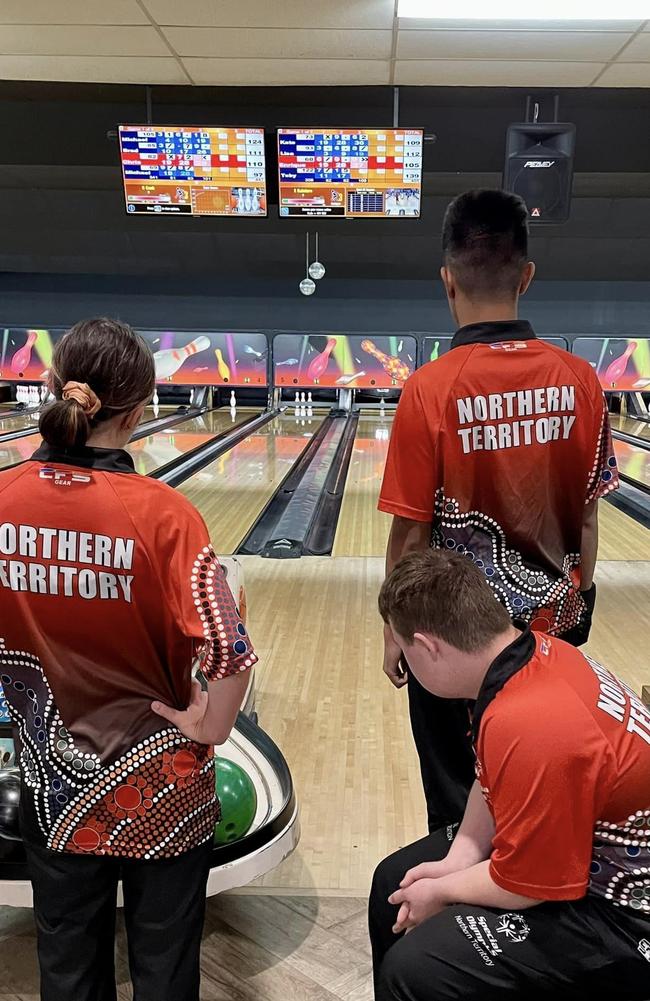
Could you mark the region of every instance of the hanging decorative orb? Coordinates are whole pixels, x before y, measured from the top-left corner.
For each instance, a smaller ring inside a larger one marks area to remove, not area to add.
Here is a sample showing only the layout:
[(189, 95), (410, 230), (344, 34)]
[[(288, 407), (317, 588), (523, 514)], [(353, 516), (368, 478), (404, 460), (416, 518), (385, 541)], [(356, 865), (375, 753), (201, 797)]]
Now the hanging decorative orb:
[(306, 296), (310, 296), (315, 292), (316, 288), (315, 282), (310, 278), (305, 277), (300, 283), (299, 288), (301, 293)]
[(317, 281), (323, 278), (326, 272), (324, 265), (318, 261), (314, 261), (309, 267), (309, 274), (311, 278)]

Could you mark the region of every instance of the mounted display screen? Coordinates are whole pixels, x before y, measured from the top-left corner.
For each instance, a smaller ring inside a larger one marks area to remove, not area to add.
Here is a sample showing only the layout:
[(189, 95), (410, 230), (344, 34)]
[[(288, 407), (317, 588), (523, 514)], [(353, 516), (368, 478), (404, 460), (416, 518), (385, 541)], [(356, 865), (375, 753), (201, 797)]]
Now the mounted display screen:
[(45, 381), (52, 361), (53, 348), (57, 339), (61, 337), (65, 331), (61, 329), (11, 328), (0, 328), (0, 379), (17, 382), (23, 380), (31, 382)]
[(650, 339), (642, 337), (628, 338), (620, 338), (584, 337), (575, 339), (573, 346), (574, 353), (587, 360), (596, 371), (602, 387), (606, 391), (650, 391)]
[(258, 333), (195, 332), (189, 331), (178, 332), (143, 330), (142, 334), (154, 354), (157, 384), (170, 383), (177, 385), (198, 385), (263, 386), (267, 385), (267, 356), (268, 352), (266, 336)]
[(119, 125), (119, 136), (126, 205), (128, 214), (174, 214), (194, 216), (267, 216), (265, 171), (264, 130), (257, 128)]
[(377, 217), (420, 217), (423, 144), (423, 133), (421, 129), (295, 128), (278, 129), (279, 205), (281, 216)]
[(273, 340), (275, 386), (282, 387), (372, 388), (400, 388), (415, 368), (417, 343), (412, 336), (360, 335), (351, 336), (319, 334), (304, 335), (294, 334), (279, 334)]

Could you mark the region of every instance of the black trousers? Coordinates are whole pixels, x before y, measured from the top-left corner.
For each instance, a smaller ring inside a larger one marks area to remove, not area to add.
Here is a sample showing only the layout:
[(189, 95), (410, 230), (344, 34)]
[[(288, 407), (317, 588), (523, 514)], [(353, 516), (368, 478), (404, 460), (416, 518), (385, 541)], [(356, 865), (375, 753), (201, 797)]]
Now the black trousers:
[[(471, 747), (469, 713), (471, 703), (458, 700), (441, 699), (425, 690), (407, 669), (409, 708), (412, 732), (418, 755), (427, 809), (428, 831), (434, 831), (446, 825), (456, 823), (462, 819), (469, 792), (474, 779), (474, 756)], [(578, 648), (588, 640), (597, 589), (594, 584), (591, 589), (583, 593), (588, 613), (582, 625), (567, 632), (561, 638)]]
[(383, 860), (375, 874), (370, 898), (369, 921), (375, 980), (375, 1001), (500, 1001), (504, 999), (574, 1001), (601, 998), (611, 1001), (648, 1001), (650, 997), (650, 920), (589, 895), (578, 902), (544, 903), (516, 914), (478, 906), (452, 905), (399, 939), (391, 931), (398, 909), (386, 902), (408, 869), (419, 863), (445, 858), (450, 846), (450, 832), (441, 830)]
[(114, 946), (118, 880), (122, 879), (129, 959), (135, 1001), (199, 1001), (200, 967), (200, 948), (205, 909), (205, 890), (209, 871), (210, 843), (176, 858), (156, 861), (128, 861), (50, 852), (43, 848), (26, 844), (28, 865), (33, 887), (38, 952), (41, 975), (41, 1001), (116, 1001)]

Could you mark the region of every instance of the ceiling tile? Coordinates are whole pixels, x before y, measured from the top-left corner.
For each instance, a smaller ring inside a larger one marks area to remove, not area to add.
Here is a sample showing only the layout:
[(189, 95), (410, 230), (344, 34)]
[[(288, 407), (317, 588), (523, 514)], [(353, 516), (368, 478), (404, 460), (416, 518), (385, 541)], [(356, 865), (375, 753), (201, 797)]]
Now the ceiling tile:
[(597, 87), (650, 87), (650, 63), (616, 63), (608, 67), (597, 82)]
[(399, 30), (397, 57), (401, 59), (494, 59), (511, 60), (534, 59), (569, 61), (585, 60), (595, 62), (604, 62), (613, 57), (629, 38), (629, 34), (621, 34), (610, 32), (599, 32), (455, 31), (433, 31), (413, 32)]
[(637, 62), (650, 61), (650, 33), (642, 33), (632, 40), (623, 53), (619, 56), (617, 61), (622, 62)]
[(188, 81), (177, 61), (171, 57), (167, 58), (144, 57), (136, 59), (129, 57), (75, 56), (16, 56), (0, 55), (0, 78), (16, 80), (159, 84), (184, 84)]
[(3, 0), (0, 4), (0, 24), (129, 24), (133, 25), (150, 23), (136, 0), (28, 0)]
[(230, 27), (349, 28), (392, 28), (394, 16), (394, 0), (329, 0), (323, 3), (308, 3), (303, 0), (144, 0), (146, 8), (157, 23), (163, 25)]
[(515, 87), (560, 86), (588, 86), (602, 67), (601, 63), (575, 63), (514, 61), (510, 62), (482, 60), (463, 61), (457, 60), (421, 61), (397, 61), (395, 72), (395, 83), (405, 85), (456, 86), (511, 86)]
[(364, 85), (387, 84), (390, 78), (390, 66), (388, 62), (360, 60), (240, 59), (208, 59), (184, 58), (183, 63), (192, 79), (197, 84), (226, 86), (235, 85), (255, 86), (260, 85), (340, 85)]
[(20, 56), (35, 54), (51, 55), (108, 56), (168, 56), (170, 52), (154, 26), (98, 26), (44, 25), (35, 29), (31, 26), (12, 25), (3, 27), (0, 31), (0, 54)]
[(283, 58), (382, 59), (391, 59), (392, 35), (391, 31), (332, 30), (326, 29), (308, 30), (304, 29), (250, 28), (243, 31), (236, 28), (196, 28), (169, 27), (162, 29), (174, 49), (181, 56), (265, 58)]

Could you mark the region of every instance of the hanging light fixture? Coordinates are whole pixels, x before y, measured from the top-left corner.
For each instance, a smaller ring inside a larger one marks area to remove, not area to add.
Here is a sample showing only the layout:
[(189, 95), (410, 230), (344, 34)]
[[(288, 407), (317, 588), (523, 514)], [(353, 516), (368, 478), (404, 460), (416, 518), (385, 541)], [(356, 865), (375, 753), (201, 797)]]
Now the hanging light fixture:
[(319, 260), (319, 235), (317, 231), (316, 236), (316, 259), (309, 267), (308, 272), (311, 278), (317, 281), (321, 279), (325, 276), (326, 270), (323, 264)]
[(315, 283), (309, 275), (310, 271), (309, 262), (309, 233), (306, 234), (306, 276), (301, 281), (299, 285), (299, 289), (302, 294), (306, 296), (310, 296), (315, 292), (316, 288)]

